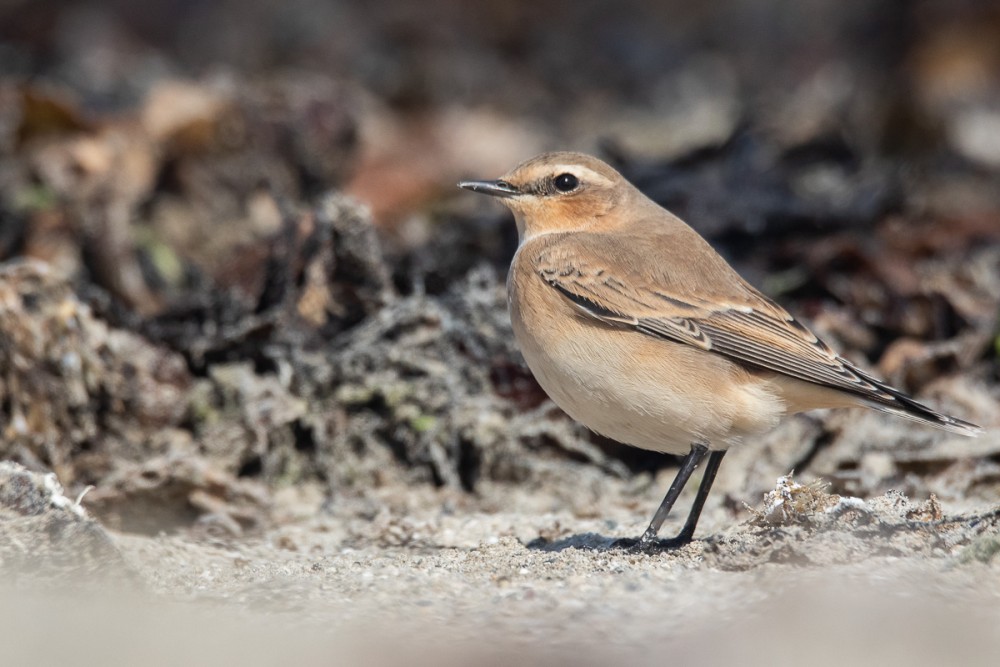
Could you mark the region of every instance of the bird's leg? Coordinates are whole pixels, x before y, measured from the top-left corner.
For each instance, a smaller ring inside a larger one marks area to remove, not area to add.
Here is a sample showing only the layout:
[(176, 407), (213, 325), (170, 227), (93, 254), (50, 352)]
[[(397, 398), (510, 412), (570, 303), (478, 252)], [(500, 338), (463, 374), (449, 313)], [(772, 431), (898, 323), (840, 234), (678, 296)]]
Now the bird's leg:
[(687, 543), (692, 540), (702, 509), (710, 491), (726, 451), (720, 450), (711, 452), (695, 499), (684, 526), (677, 536), (667, 541), (666, 546), (679, 546)]
[(704, 458), (708, 453), (708, 446), (696, 443), (691, 445), (691, 450), (683, 461), (679, 470), (660, 505), (654, 515), (647, 529), (639, 539), (638, 546), (644, 547), (652, 543), (656, 538), (658, 531), (669, 514), (674, 504), (693, 473)]

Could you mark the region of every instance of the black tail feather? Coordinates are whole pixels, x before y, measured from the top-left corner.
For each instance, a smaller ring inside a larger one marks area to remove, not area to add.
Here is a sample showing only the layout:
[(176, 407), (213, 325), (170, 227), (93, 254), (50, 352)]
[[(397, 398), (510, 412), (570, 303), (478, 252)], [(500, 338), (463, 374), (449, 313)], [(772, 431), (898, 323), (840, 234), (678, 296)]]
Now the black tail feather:
[(896, 389), (855, 368), (851, 368), (856, 374), (877, 387), (886, 397), (877, 397), (867, 394), (863, 396), (870, 406), (879, 410), (933, 426), (954, 433), (970, 437), (975, 437), (981, 434), (983, 430), (980, 426), (951, 416), (940, 413), (917, 401)]

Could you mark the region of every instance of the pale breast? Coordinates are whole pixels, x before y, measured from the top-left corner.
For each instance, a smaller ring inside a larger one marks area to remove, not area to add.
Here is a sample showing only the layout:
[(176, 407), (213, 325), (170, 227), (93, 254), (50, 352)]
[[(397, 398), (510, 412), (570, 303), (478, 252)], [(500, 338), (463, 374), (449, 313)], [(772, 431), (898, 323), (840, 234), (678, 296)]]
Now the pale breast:
[(768, 379), (754, 376), (727, 359), (689, 347), (601, 323), (580, 312), (539, 277), (517, 256), (507, 283), (513, 329), (525, 359), (542, 388), (569, 415), (595, 431), (616, 440), (642, 448), (673, 453), (686, 453), (693, 442), (705, 443), (715, 449), (725, 449), (744, 436), (771, 428), (784, 412), (784, 406)]

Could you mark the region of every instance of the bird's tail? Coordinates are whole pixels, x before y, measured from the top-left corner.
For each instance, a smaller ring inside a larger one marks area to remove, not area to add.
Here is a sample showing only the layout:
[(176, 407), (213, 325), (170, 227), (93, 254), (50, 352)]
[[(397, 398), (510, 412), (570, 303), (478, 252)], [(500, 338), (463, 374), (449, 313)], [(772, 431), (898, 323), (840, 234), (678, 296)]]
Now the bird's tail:
[(876, 386), (884, 395), (884, 397), (874, 398), (870, 396), (865, 397), (867, 403), (873, 408), (905, 418), (930, 425), (950, 432), (969, 437), (977, 437), (984, 431), (981, 427), (972, 423), (940, 413), (917, 401), (894, 388), (856, 369), (851, 369), (865, 380)]

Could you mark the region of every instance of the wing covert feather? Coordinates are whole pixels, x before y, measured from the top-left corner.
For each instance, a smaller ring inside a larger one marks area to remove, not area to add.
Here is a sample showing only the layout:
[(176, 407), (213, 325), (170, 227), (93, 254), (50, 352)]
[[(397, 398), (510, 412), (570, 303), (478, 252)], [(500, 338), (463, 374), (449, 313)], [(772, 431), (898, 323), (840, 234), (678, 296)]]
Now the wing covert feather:
[(722, 290), (717, 285), (698, 285), (697, 293), (707, 296), (693, 296), (694, 289), (680, 281), (666, 262), (656, 264), (656, 253), (616, 248), (613, 262), (596, 255), (586, 233), (561, 238), (546, 247), (537, 257), (537, 274), (584, 313), (606, 323), (635, 330), (646, 335), (692, 346), (722, 355), (742, 363), (812, 383), (842, 390), (875, 400), (891, 400), (892, 396), (855, 369), (782, 308), (748, 284), (727, 266), (729, 274)]

